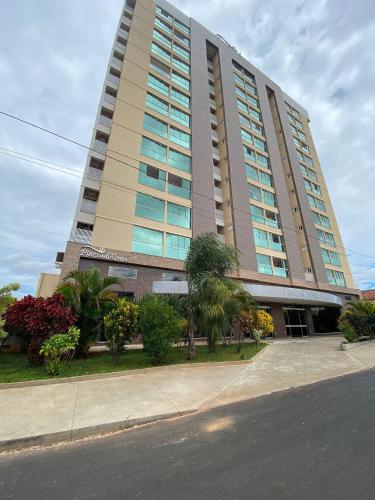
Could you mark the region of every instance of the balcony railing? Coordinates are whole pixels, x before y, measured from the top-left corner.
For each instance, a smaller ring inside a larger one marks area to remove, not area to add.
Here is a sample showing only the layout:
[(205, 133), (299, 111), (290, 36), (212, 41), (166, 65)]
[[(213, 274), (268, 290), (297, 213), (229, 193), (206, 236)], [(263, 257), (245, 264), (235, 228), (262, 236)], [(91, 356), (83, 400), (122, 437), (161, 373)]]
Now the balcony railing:
[(119, 59), (115, 57), (112, 57), (111, 62), (111, 66), (115, 67), (116, 69), (121, 70), (123, 62)]
[(110, 128), (112, 124), (112, 119), (108, 117), (103, 115), (99, 115), (98, 122), (100, 124), (108, 128)]
[(99, 181), (102, 179), (102, 175), (103, 173), (102, 169), (100, 169), (89, 166), (87, 176), (92, 179)]
[(89, 200), (90, 199), (83, 198), (82, 200), (81, 207), (81, 211), (86, 213), (95, 214), (96, 212), (97, 201)]
[(215, 216), (216, 222), (223, 225), (224, 223), (224, 214), (222, 210), (215, 209)]
[(88, 244), (90, 244), (92, 240), (92, 236), (93, 232), (89, 230), (84, 229), (80, 229), (76, 228), (78, 229), (73, 229), (71, 233), (71, 241), (79, 243)]
[(215, 186), (214, 189), (214, 193), (215, 197), (218, 197), (222, 199), (223, 193), (221, 188)]
[(105, 93), (104, 92), (103, 99), (103, 100), (111, 104), (115, 104), (116, 102), (116, 97), (115, 97), (112, 95)]
[(216, 109), (216, 104), (215, 100), (211, 99), (210, 100), (210, 105), (214, 108)]
[(119, 84), (120, 80), (120, 78), (116, 76), (109, 73), (107, 77), (107, 79), (108, 81), (113, 83), (117, 85)]
[(121, 53), (124, 54), (126, 49), (126, 46), (123, 44), (119, 42), (116, 42), (114, 47)]
[(128, 37), (128, 33), (129, 35), (128, 31), (125, 30), (121, 28), (119, 28), (118, 33), (118, 34), (127, 39)]
[(215, 125), (219, 124), (218, 123), (217, 119), (215, 115), (211, 113), (210, 115), (211, 123), (213, 123)]
[(211, 135), (212, 139), (218, 142), (219, 141), (219, 137), (217, 131), (215, 130), (211, 130)]
[(218, 148), (214, 147), (212, 147), (212, 150), (213, 158), (217, 160), (220, 160), (220, 153)]
[(221, 169), (219, 167), (215, 166), (213, 166), (213, 169), (214, 177), (218, 179), (221, 179)]
[(97, 139), (94, 142), (94, 150), (101, 153), (106, 154), (108, 146), (108, 144), (104, 142)]

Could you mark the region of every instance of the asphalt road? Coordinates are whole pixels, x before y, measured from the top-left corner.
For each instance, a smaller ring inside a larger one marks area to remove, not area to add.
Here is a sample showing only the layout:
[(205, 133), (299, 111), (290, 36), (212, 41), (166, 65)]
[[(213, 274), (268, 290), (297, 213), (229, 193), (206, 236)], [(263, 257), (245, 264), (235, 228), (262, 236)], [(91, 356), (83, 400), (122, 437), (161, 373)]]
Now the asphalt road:
[(220, 408), (171, 421), (167, 421), (102, 438), (39, 451), (29, 451), (8, 455), (0, 455), (0, 498), (22, 500), (137, 499), (188, 500), (213, 499), (341, 499), (375, 499), (375, 370), (361, 373)]

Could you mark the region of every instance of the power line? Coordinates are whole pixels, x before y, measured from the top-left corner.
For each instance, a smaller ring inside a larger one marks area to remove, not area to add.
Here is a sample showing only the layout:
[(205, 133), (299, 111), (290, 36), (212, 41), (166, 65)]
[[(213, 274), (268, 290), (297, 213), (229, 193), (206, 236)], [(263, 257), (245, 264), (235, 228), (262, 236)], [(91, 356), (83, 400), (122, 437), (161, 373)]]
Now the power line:
[[(38, 125), (6, 112), (0, 110), (0, 114), (13, 119), (49, 134), (53, 135), (61, 139), (72, 143), (90, 151), (103, 155), (103, 153), (92, 148), (84, 145), (79, 142), (47, 129)], [(358, 255), (375, 260), (375, 257), (356, 251), (340, 245), (335, 245), (335, 248), (339, 248)], [(121, 164), (123, 164), (138, 171), (140, 171), (138, 167), (135, 166), (111, 156), (107, 154), (104, 154), (105, 157), (113, 160)], [(115, 150), (110, 150), (119, 155), (140, 161), (130, 156)], [(283, 225), (282, 228), (287, 229), (299, 235), (300, 233), (294, 228)], [(190, 191), (195, 194), (212, 201), (212, 198), (195, 191)], [(249, 212), (240, 209), (235, 207), (230, 207), (234, 210), (249, 215)], [(318, 237), (306, 233), (307, 237), (320, 241)], [(108, 181), (104, 181), (104, 182), (123, 187), (129, 190), (130, 189), (115, 183), (111, 183)], [(138, 131), (137, 134), (142, 135)]]

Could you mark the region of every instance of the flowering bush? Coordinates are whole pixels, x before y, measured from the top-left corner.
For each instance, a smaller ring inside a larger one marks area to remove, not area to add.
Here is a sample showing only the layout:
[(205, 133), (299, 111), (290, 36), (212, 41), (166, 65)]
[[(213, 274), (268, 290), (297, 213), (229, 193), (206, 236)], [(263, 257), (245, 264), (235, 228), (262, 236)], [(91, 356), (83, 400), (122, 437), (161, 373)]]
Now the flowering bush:
[(263, 310), (258, 310), (256, 314), (255, 325), (257, 329), (262, 330), (264, 336), (268, 336), (274, 332), (274, 325), (272, 317), (270, 314)]
[(46, 368), (49, 375), (56, 376), (62, 373), (64, 363), (72, 359), (74, 352), (79, 340), (80, 330), (76, 327), (70, 327), (67, 333), (53, 335), (44, 341), (40, 350), (40, 354), (45, 356), (46, 364)]
[(47, 298), (36, 298), (29, 295), (10, 305), (4, 315), (5, 319), (5, 330), (12, 335), (19, 335), (24, 339), (27, 350), (28, 358), (30, 363), (34, 363), (41, 362), (40, 351), (41, 345), (45, 339), (49, 337), (56, 332), (64, 332), (75, 323), (75, 316), (70, 308), (66, 305), (65, 300), (61, 295), (57, 295)]
[(104, 317), (104, 326), (107, 343), (112, 355), (113, 362), (116, 363), (119, 358), (119, 354), (125, 351), (125, 341), (130, 341), (136, 332), (138, 317), (138, 312), (139, 306), (125, 299), (120, 299), (117, 304), (117, 306)]

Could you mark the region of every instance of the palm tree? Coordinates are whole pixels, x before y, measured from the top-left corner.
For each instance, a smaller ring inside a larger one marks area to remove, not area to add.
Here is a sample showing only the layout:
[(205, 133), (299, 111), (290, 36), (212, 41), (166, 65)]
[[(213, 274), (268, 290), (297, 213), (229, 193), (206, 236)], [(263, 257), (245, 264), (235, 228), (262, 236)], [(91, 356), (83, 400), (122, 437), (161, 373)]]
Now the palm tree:
[(354, 300), (348, 301), (348, 305), (350, 305), (354, 313), (355, 313), (361, 316), (365, 316), (373, 314), (375, 314), (375, 303), (370, 302), (357, 299), (359, 300)]
[(76, 354), (80, 357), (87, 357), (88, 352), (90, 345), (97, 337), (101, 318), (115, 301), (117, 297), (115, 293), (108, 288), (112, 285), (119, 284), (118, 278), (112, 277), (101, 277), (99, 269), (93, 268), (86, 271), (74, 271), (68, 274), (57, 288), (56, 293), (61, 294), (65, 297), (67, 304), (70, 305), (77, 316), (77, 325), (81, 331)]
[[(214, 285), (214, 281), (206, 281), (209, 275), (219, 280), (224, 278), (228, 274), (235, 271), (238, 267), (238, 255), (235, 248), (221, 243), (214, 233), (205, 233), (192, 240), (190, 246), (185, 265), (188, 283), (187, 309), (188, 321), (188, 358), (192, 359), (196, 354), (194, 335), (196, 324), (194, 317), (194, 307), (197, 303), (196, 297), (205, 292)], [(214, 314), (213, 309), (210, 309), (210, 314)], [(216, 292), (220, 294), (223, 290), (221, 289)], [(201, 285), (205, 282), (204, 286)]]

